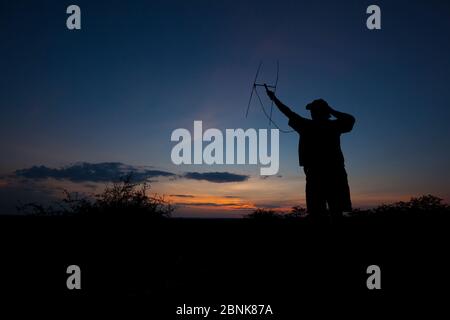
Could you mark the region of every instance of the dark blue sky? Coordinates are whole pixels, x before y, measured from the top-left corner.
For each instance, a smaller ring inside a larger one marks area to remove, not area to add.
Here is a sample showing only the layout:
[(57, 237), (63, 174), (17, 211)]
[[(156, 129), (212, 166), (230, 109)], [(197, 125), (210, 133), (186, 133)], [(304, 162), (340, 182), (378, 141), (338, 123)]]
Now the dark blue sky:
[[(365, 201), (431, 193), (450, 199), (450, 128), (450, 61), (450, 3), (440, 1), (227, 1), (2, 1), (0, 7), (1, 70), (0, 111), (1, 175), (34, 165), (59, 166), (81, 161), (94, 162), (114, 161), (134, 165), (149, 165), (170, 171), (192, 171), (189, 167), (174, 167), (170, 160), (170, 134), (175, 128), (184, 127), (192, 130), (193, 120), (203, 120), (204, 127), (229, 128), (266, 128), (267, 121), (254, 103), (247, 120), (244, 115), (252, 81), (259, 61), (264, 62), (261, 80), (271, 82), (275, 77), (275, 63), (280, 62), (279, 98), (302, 115), (308, 115), (303, 106), (321, 96), (337, 109), (353, 114), (358, 119), (354, 131), (342, 139), (352, 189)], [(297, 134), (281, 136), (280, 173), (286, 178), (301, 178), (296, 156)], [(382, 30), (370, 31), (365, 27), (366, 7), (377, 3), (382, 9)], [(66, 7), (72, 3), (81, 6), (82, 31), (66, 30)], [(225, 166), (221, 168), (196, 167), (196, 171), (226, 171), (256, 175), (257, 167)], [(273, 116), (285, 129), (288, 123), (276, 109)]]

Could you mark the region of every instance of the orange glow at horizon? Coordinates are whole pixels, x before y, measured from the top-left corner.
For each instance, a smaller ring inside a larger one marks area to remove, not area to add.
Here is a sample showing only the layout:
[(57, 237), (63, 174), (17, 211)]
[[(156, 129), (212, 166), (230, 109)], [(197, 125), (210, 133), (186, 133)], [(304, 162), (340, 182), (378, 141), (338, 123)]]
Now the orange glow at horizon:
[(191, 195), (187, 196), (175, 195), (170, 195), (166, 198), (175, 205), (178, 205), (190, 207), (199, 207), (197, 206), (207, 207), (212, 210), (220, 208), (220, 210), (231, 210), (252, 209), (256, 209), (256, 206), (252, 202), (246, 201), (238, 197), (217, 196), (211, 195), (201, 194), (203, 195)]
[[(217, 183), (186, 179), (171, 180), (169, 179), (152, 182), (151, 188), (148, 192), (149, 196), (156, 193), (162, 196), (176, 208), (175, 215), (184, 215), (188, 216), (199, 213), (198, 216), (208, 217), (208, 212), (213, 216), (236, 216), (249, 213), (258, 208), (270, 209), (279, 212), (289, 212), (293, 206), (300, 206), (306, 208), (304, 179), (296, 177), (275, 178), (263, 179), (259, 177), (250, 177), (247, 181), (227, 183)], [(388, 204), (400, 201), (406, 201), (423, 194), (375, 192), (356, 190), (352, 189), (352, 196), (353, 208), (365, 209), (383, 204)], [(105, 183), (76, 183), (65, 180), (48, 179), (36, 182), (34, 186), (45, 188), (57, 198), (63, 197), (62, 190), (66, 189), (71, 192), (77, 192), (86, 195), (94, 195), (102, 192), (105, 187)], [(0, 188), (9, 185), (15, 186), (15, 180), (5, 180), (0, 180)], [(444, 196), (444, 201), (449, 201)]]

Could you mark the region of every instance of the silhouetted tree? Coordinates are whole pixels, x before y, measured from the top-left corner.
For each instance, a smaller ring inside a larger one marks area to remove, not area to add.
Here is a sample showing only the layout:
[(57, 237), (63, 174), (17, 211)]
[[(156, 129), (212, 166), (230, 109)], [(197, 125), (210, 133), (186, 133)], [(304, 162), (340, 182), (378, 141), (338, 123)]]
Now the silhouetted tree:
[(148, 195), (150, 188), (149, 183), (133, 183), (131, 174), (119, 182), (114, 183), (110, 186), (106, 186), (104, 191), (91, 197), (81, 196), (77, 193), (71, 193), (64, 189), (64, 199), (57, 201), (52, 205), (46, 206), (34, 203), (28, 203), (18, 208), (20, 212), (43, 216), (67, 215), (86, 216), (90, 216), (94, 217), (99, 216), (105, 217), (110, 216), (132, 216), (157, 217), (161, 218), (170, 216), (174, 209), (163, 197), (157, 194), (152, 195)]

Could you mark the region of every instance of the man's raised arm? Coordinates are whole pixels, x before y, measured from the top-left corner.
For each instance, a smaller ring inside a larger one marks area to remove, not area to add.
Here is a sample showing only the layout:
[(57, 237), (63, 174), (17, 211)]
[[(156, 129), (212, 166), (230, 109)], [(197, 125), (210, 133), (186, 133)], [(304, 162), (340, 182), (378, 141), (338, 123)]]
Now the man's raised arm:
[(265, 85), (266, 92), (268, 96), (275, 104), (282, 113), (290, 119), (293, 117), (300, 117), (299, 115), (294, 112), (288, 107), (285, 105), (276, 97), (274, 92), (268, 89), (269, 88)]

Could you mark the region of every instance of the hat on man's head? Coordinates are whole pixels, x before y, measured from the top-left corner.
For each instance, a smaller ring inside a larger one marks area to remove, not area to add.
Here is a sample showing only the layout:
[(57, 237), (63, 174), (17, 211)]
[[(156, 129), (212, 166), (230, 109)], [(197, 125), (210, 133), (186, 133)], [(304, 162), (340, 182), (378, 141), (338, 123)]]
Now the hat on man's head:
[(318, 99), (306, 105), (306, 109), (308, 110), (312, 110), (314, 109), (318, 110), (327, 111), (329, 110), (329, 106), (327, 102), (325, 100), (321, 99)]

